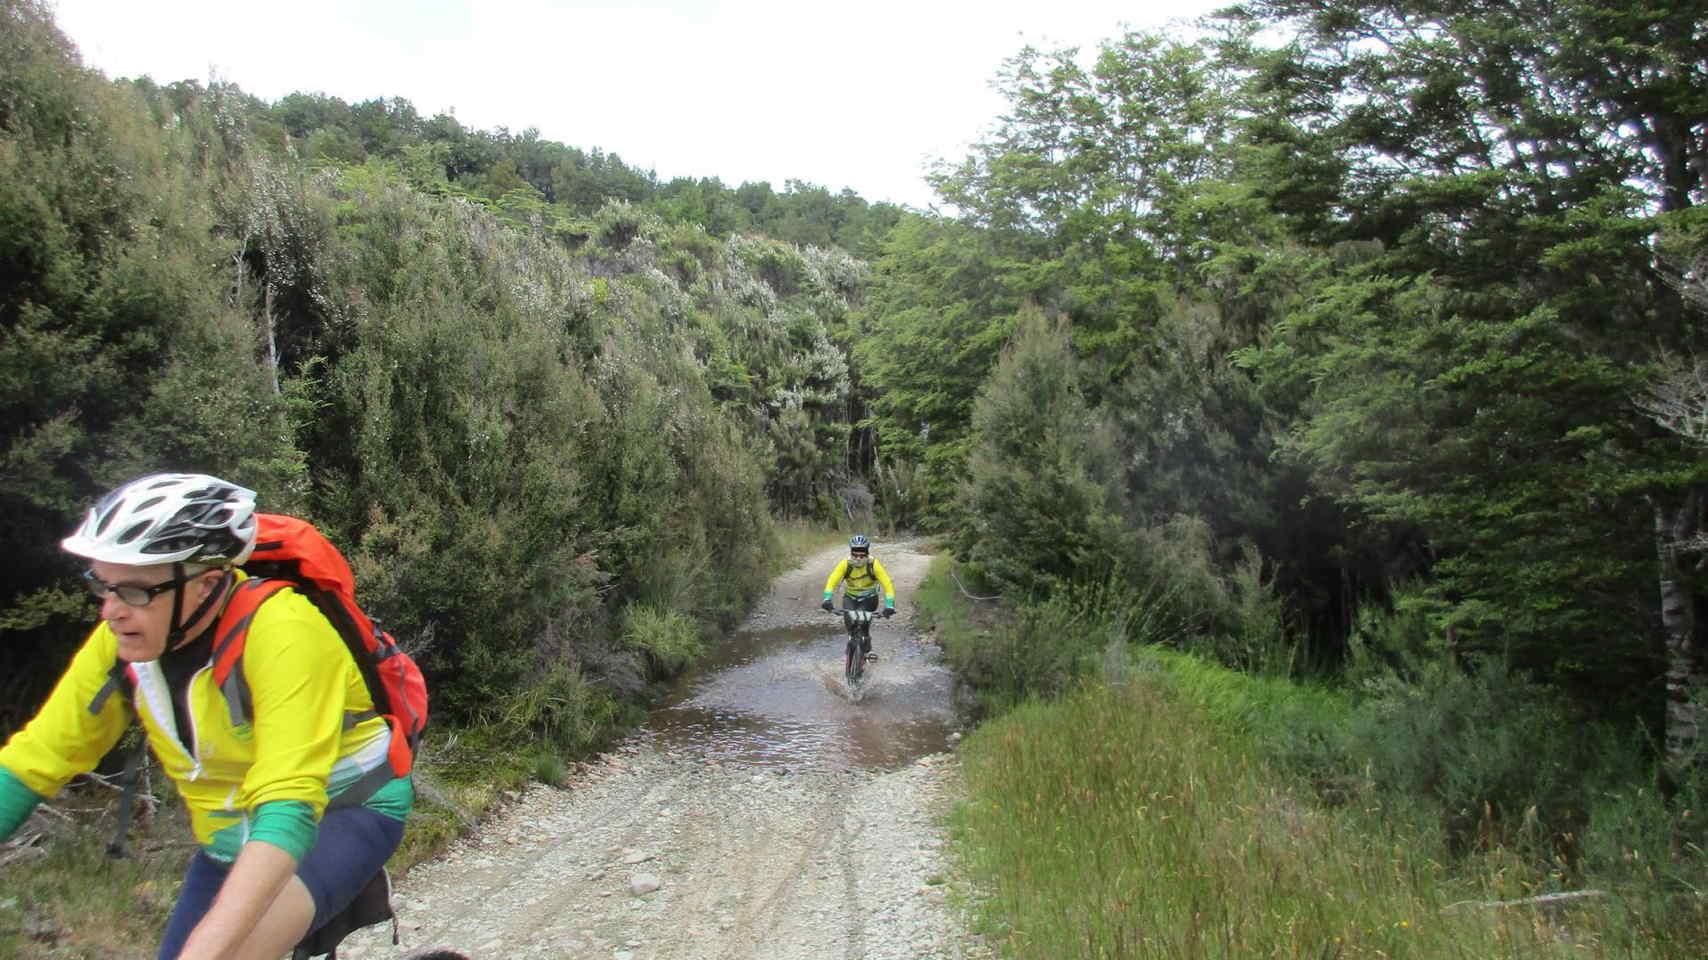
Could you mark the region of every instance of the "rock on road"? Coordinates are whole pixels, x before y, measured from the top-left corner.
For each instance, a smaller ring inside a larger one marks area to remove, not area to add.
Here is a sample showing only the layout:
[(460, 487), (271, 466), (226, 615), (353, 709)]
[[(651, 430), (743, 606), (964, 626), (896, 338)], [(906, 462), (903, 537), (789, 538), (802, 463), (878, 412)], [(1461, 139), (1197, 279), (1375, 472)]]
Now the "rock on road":
[[(338, 952), (350, 960), (397, 957), (428, 946), (454, 946), (477, 960), (524, 958), (600, 958), (604, 960), (769, 960), (981, 958), (990, 956), (946, 901), (950, 878), (941, 819), (959, 789), (955, 759), (945, 752), (926, 756), (898, 771), (872, 771), (838, 765), (749, 766), (656, 747), (642, 734), (577, 771), (562, 789), (535, 785), (437, 859), (416, 867), (397, 887), (401, 943), (392, 947), (389, 925), (358, 932)], [(778, 580), (743, 628), (756, 631), (810, 621), (825, 574), (841, 553), (841, 547), (818, 554)], [(910, 543), (880, 544), (875, 548), (905, 601), (916, 589), (929, 559)]]

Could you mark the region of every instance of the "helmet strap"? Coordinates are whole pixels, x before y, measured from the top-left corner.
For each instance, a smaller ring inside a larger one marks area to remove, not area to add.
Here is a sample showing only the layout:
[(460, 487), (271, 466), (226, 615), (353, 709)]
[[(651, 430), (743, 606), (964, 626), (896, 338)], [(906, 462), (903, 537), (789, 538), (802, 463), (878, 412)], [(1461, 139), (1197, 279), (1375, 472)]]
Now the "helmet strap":
[(182, 644), (189, 626), (198, 622), (215, 604), (223, 599), (232, 576), (230, 569), (224, 571), (219, 586), (208, 594), (189, 616), (186, 621), (181, 623), (179, 617), (182, 610), (182, 602), (184, 583), (184, 566), (181, 562), (174, 564), (174, 578), (180, 581), (178, 585), (173, 591), (173, 602), (172, 625), (167, 638), (167, 649), (174, 649)]

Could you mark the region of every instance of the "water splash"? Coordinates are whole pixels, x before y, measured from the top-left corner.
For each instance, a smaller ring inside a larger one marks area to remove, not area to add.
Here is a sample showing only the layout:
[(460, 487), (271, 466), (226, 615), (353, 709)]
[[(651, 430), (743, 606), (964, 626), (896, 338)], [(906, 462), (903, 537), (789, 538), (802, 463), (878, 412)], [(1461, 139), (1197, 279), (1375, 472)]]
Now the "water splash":
[(874, 649), (880, 656), (853, 690), (843, 678), (843, 634), (838, 628), (813, 625), (734, 634), (695, 671), (679, 679), (652, 712), (644, 736), (662, 748), (701, 755), (709, 760), (765, 766), (900, 769), (920, 757), (947, 749), (950, 734), (962, 725), (951, 703), (952, 675), (936, 661), (936, 648), (918, 643), (897, 630), (874, 631)]

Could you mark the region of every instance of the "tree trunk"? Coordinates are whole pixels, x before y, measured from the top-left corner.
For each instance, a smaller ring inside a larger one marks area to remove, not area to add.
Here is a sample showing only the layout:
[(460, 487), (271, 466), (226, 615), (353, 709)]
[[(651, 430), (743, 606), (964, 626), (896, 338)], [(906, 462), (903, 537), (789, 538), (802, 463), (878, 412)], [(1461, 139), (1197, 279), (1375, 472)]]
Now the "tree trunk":
[(267, 344), (267, 362), (273, 391), (276, 396), (282, 392), (278, 370), (278, 353), (276, 339), (276, 327), (273, 308), (274, 294), (271, 284), (266, 284), (264, 296), (264, 320)]
[(1698, 623), (1696, 603), (1686, 579), (1686, 569), (1701, 535), (1701, 491), (1691, 490), (1671, 504), (1655, 503), (1656, 540), (1660, 563), (1660, 589), (1661, 615), (1667, 654), (1666, 761), (1669, 768), (1680, 773), (1694, 761), (1702, 731), (1705, 705), (1698, 698), (1704, 688), (1700, 652), (1697, 640)]

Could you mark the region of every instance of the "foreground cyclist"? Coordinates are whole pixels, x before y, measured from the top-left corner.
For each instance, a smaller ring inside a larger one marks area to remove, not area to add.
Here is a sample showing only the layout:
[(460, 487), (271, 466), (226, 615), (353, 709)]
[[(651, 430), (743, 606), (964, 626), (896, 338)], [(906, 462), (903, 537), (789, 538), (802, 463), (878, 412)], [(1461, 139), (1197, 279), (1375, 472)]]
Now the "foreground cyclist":
[[(887, 572), (876, 558), (871, 556), (869, 539), (864, 534), (855, 534), (850, 540), (848, 557), (840, 561), (831, 573), (825, 584), (821, 606), (827, 613), (834, 610), (833, 598), (838, 584), (843, 586), (843, 610), (879, 611), (880, 590), (884, 601), (882, 615), (887, 618), (894, 615), (896, 598), (894, 586)], [(862, 655), (871, 653), (870, 630), (862, 634)]]
[[(391, 729), (378, 715), (354, 659), (336, 629), (306, 597), (288, 588), (263, 601), (251, 620), (241, 668), (251, 699), (247, 719), (233, 724), (233, 710), (208, 670), (215, 627), (255, 543), (254, 492), (206, 475), (160, 474), (136, 480), (103, 498), (61, 547), (89, 562), (84, 578), (100, 602), (101, 623), (94, 628), (36, 717), (0, 749), (0, 841), (15, 831), (38, 802), (57, 793), (72, 776), (91, 770), (122, 736), (133, 710), (142, 722), (147, 741), (184, 800), (200, 850), (193, 856), (157, 955), (160, 960), (275, 960), (339, 912), (379, 870), (399, 844), (414, 795), (409, 778), (363, 776), (386, 765)], [(109, 676), (120, 681), (120, 695), (110, 696)]]

